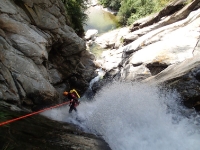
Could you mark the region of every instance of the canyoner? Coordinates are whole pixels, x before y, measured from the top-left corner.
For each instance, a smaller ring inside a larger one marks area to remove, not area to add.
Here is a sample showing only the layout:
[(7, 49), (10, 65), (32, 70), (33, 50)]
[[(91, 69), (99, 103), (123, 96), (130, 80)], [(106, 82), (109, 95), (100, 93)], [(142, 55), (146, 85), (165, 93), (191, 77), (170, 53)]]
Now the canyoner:
[(69, 113), (73, 112), (71, 111), (73, 110), (77, 112), (76, 106), (77, 107), (80, 103), (79, 99), (80, 97), (80, 96), (76, 90), (74, 89), (70, 90), (69, 92), (65, 91), (63, 93), (64, 97), (65, 96), (67, 97), (63, 100), (65, 101), (69, 101), (69, 107), (70, 105)]
[(73, 110), (77, 111), (76, 107), (80, 104), (80, 101), (77, 99), (81, 97), (80, 96), (76, 90), (74, 89), (73, 89), (68, 92), (65, 91), (64, 93), (63, 91), (63, 95), (68, 96), (67, 102), (64, 98), (65, 101), (62, 103), (52, 106), (42, 109), (33, 112), (19, 117), (11, 119), (6, 121), (0, 122), (0, 126), (2, 126), (13, 122), (18, 121), (22, 119), (26, 119), (26, 118), (34, 115), (39, 114), (52, 109), (56, 108), (66, 105), (70, 104), (68, 105), (70, 106), (69, 113), (73, 112), (71, 111)]

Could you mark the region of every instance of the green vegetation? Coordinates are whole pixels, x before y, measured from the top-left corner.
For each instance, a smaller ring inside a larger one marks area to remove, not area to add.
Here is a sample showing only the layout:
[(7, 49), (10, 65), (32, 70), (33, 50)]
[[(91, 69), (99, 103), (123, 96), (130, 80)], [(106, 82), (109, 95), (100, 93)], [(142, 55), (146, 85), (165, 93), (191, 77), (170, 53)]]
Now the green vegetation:
[(104, 7), (108, 7), (114, 10), (117, 10), (118, 11), (121, 6), (121, 4), (122, 0), (99, 0), (100, 4), (104, 6)]
[(187, 5), (188, 4), (192, 2), (194, 0), (186, 0), (185, 4)]
[(110, 7), (110, 8), (118, 11), (119, 20), (122, 25), (128, 25), (132, 23), (136, 20), (138, 19), (146, 16), (159, 11), (167, 4), (173, 0), (99, 0), (101, 4), (105, 7)]
[[(99, 1), (104, 7), (108, 7), (114, 10), (118, 11), (119, 24), (123, 25), (129, 25), (131, 24), (136, 20), (151, 14), (159, 11), (160, 10), (168, 3), (173, 0), (99, 0)], [(67, 13), (69, 16), (70, 22), (72, 23), (72, 27), (79, 36), (83, 36), (84, 32), (83, 25), (87, 19), (87, 14), (85, 14), (85, 10), (87, 9), (87, 4), (88, 0), (62, 0), (66, 8)]]
[(64, 4), (66, 8), (67, 14), (69, 15), (71, 23), (72, 23), (72, 27), (79, 36), (82, 36), (84, 33), (83, 25), (87, 19), (87, 14), (86, 16), (85, 11), (87, 8), (87, 0), (62, 0), (62, 1)]

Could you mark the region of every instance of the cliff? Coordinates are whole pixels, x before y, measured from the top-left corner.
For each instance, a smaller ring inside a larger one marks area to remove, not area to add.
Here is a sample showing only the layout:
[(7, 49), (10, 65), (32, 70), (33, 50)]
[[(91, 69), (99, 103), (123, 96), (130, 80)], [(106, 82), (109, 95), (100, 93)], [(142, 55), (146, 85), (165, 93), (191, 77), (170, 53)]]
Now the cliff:
[(28, 0), (1, 0), (0, 7), (0, 85), (0, 100), (19, 105), (25, 106), (29, 108), (37, 107), (41, 105), (48, 105), (62, 101), (62, 91), (74, 88), (82, 95), (89, 85), (90, 80), (95, 76), (94, 70), (96, 69), (94, 62), (95, 57), (86, 50), (85, 42), (79, 37), (70, 26), (70, 23), (64, 6), (61, 0), (38, 0), (34, 1)]
[[(37, 109), (44, 106), (62, 102), (63, 97), (62, 94), (64, 90), (68, 90), (75, 88), (81, 95), (88, 88), (90, 80), (95, 76), (94, 70), (96, 69), (94, 62), (95, 57), (87, 51), (85, 43), (74, 31), (71, 27), (65, 8), (61, 0), (1, 0), (0, 5), (0, 110), (0, 122), (2, 122), (25, 115), (26, 113), (22, 112), (20, 108)], [(0, 149), (76, 149), (110, 149), (102, 139), (94, 135), (89, 134), (82, 131), (77, 127), (66, 123), (56, 122), (39, 115), (37, 115), (6, 125), (0, 127)]]

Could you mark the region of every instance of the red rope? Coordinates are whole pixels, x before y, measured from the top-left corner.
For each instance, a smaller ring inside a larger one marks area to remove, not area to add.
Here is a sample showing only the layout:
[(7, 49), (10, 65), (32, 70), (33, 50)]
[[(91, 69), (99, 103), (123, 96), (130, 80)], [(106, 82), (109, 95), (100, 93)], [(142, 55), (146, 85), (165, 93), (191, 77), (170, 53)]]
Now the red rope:
[(53, 108), (59, 107), (63, 105), (71, 103), (69, 102), (71, 101), (66, 101), (68, 102), (65, 102), (61, 104), (56, 105), (48, 108), (46, 108), (42, 110), (37, 111), (23, 116), (13, 119), (0, 123), (0, 126), (2, 126), (9, 123), (22, 119), (36, 114), (40, 113)]

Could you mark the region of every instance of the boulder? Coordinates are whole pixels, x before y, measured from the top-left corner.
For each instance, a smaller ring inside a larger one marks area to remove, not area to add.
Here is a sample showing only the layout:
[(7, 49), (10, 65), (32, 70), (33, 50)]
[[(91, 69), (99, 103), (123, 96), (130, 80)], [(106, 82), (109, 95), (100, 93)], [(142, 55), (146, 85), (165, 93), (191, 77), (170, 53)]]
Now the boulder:
[(129, 33), (129, 28), (127, 27), (123, 27), (125, 28), (116, 29), (109, 32), (105, 33), (100, 36), (96, 38), (95, 42), (101, 46), (103, 48), (119, 48), (122, 44), (123, 46), (123, 37)]
[(93, 39), (98, 33), (98, 30), (94, 29), (89, 29), (91, 30), (87, 30), (85, 34), (85, 37), (83, 37), (87, 40)]
[(134, 79), (136, 81), (141, 81), (151, 76), (151, 73), (149, 69), (144, 65), (134, 66), (130, 64), (127, 64), (121, 71), (121, 79), (126, 80), (132, 80)]
[(154, 15), (143, 18), (134, 22), (130, 27), (130, 29), (132, 32), (138, 29), (143, 28), (147, 26), (151, 25), (155, 23), (157, 23), (163, 19), (164, 17), (169, 16), (173, 14), (182, 8), (183, 8), (186, 2), (186, 0), (175, 0), (170, 3), (158, 13)]
[(188, 107), (190, 108), (194, 108), (199, 111), (200, 109), (200, 84), (199, 77), (200, 67), (200, 63), (199, 59), (200, 55), (195, 55), (193, 58), (187, 59), (184, 61), (180, 63), (172, 65), (167, 68), (155, 76), (146, 79), (142, 82), (152, 82), (158, 84), (163, 84), (163, 83), (167, 84), (170, 88), (174, 88), (175, 89), (179, 92), (184, 104)]
[(200, 14), (200, 3), (198, 0), (194, 0), (175, 13), (162, 19), (158, 22), (137, 30), (131, 32), (124, 36), (125, 45), (117, 49), (105, 51), (102, 56), (102, 65), (114, 79), (117, 75), (121, 80), (147, 82), (150, 84), (164, 85), (177, 91), (182, 99), (184, 104), (190, 108), (195, 108), (196, 110), (200, 110), (200, 82), (199, 84), (200, 78), (200, 66), (199, 61), (200, 53), (199, 30)]
[[(148, 33), (138, 38), (134, 41), (129, 44), (119, 48), (120, 49), (114, 49), (106, 51), (101, 55), (103, 60), (102, 65), (106, 70), (111, 71), (114, 69), (119, 68), (121, 75), (127, 74), (124, 68), (132, 66), (141, 66), (148, 68), (152, 74), (158, 73), (163, 70), (169, 66), (173, 64), (179, 63), (187, 59), (191, 58), (199, 52), (193, 49), (198, 48), (199, 34), (199, 30), (200, 12), (200, 8), (190, 13), (188, 17), (182, 20), (166, 26), (159, 28)], [(147, 77), (143, 70), (139, 70), (142, 72), (137, 72), (138, 74), (142, 74)], [(155, 70), (157, 67), (157, 71), (153, 73), (151, 67), (153, 66)], [(135, 80), (134, 75), (132, 79), (129, 77), (130, 80)], [(132, 69), (134, 73), (134, 71), (136, 70)]]
[(155, 15), (149, 16), (145, 18), (139, 20), (134, 23), (130, 28), (131, 33), (124, 37), (124, 42), (127, 44), (135, 40), (136, 40), (137, 36), (141, 37), (142, 36), (152, 31), (157, 29), (174, 23), (184, 19), (187, 18), (191, 11), (200, 8), (198, 0), (195, 0), (190, 3), (184, 7), (183, 7), (185, 4), (185, 0), (176, 0), (172, 2), (157, 14)]

